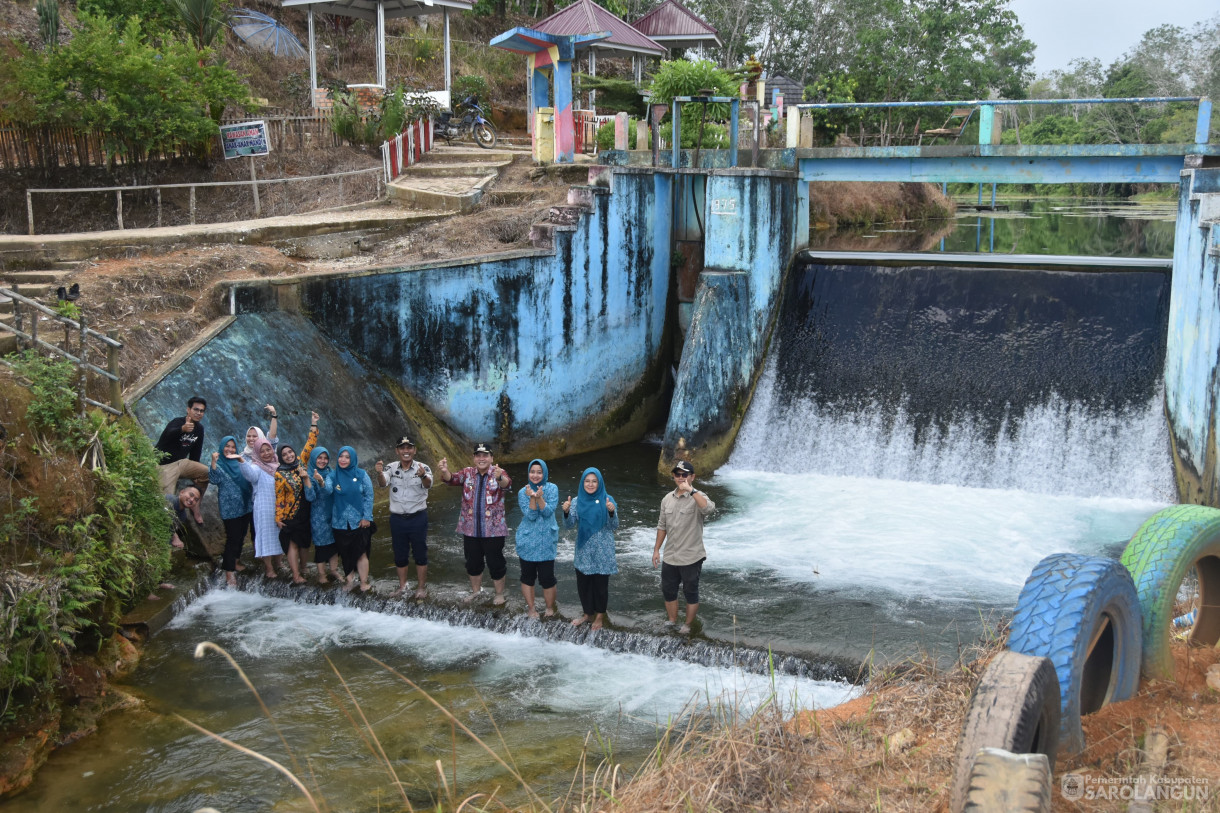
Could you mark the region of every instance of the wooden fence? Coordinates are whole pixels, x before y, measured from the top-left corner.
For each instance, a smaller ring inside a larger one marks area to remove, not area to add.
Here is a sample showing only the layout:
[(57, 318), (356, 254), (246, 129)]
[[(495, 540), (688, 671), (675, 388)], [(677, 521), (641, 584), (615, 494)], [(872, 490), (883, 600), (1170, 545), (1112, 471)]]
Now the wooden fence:
[[(84, 132), (68, 127), (34, 127), (0, 126), (0, 169), (40, 169), (50, 167), (75, 167), (104, 166), (111, 162), (120, 165), (126, 163), (122, 155), (108, 148), (105, 134), (99, 131)], [(342, 140), (332, 131), (330, 111), (320, 110), (306, 115), (264, 116), (270, 147), (276, 151), (340, 147)], [(162, 160), (188, 156), (189, 152), (179, 150), (168, 153), (157, 153), (147, 156), (147, 160)], [(222, 124), (238, 123), (258, 118), (253, 116), (223, 118)], [(219, 145), (211, 147), (219, 156)]]

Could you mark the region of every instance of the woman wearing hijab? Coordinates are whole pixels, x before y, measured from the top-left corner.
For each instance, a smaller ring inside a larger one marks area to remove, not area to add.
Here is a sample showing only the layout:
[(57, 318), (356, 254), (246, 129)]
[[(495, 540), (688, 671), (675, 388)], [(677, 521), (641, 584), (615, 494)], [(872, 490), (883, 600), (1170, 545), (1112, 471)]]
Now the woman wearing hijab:
[(242, 459), (250, 462), (254, 461), (256, 448), (262, 440), (269, 440), (275, 449), (278, 445), (278, 420), (277, 411), (272, 405), (268, 404), (264, 408), (264, 412), (270, 416), (270, 423), (266, 434), (257, 426), (248, 427), (245, 437), (245, 446), (241, 453)]
[(276, 520), (276, 474), (279, 466), (272, 442), (264, 438), (255, 447), (253, 461), (242, 461), (241, 468), (242, 476), (253, 485), (253, 520), (255, 531), (255, 556), (263, 560), (266, 578), (275, 580), (282, 557), (282, 548), (279, 541), (279, 530)]
[(582, 484), (576, 501), (575, 512), (571, 511), (573, 500), (571, 496), (562, 504), (565, 528), (578, 527), (574, 561), (577, 583), (583, 614), (572, 622), (572, 626), (581, 626), (593, 616), (592, 630), (602, 629), (607, 606), (609, 577), (617, 573), (613, 532), (619, 525), (615, 501), (606, 491), (601, 473), (598, 469), (591, 467), (585, 470), (581, 479)]
[(312, 539), (314, 546), (314, 561), (318, 568), (318, 585), (329, 584), (326, 569), (328, 564), (335, 579), (340, 581), (338, 550), (331, 525), (333, 509), (333, 470), (329, 466), (330, 459), (328, 448), (316, 446), (308, 461), (307, 475), (311, 486), (305, 492), (307, 500), (311, 503), (310, 520)]
[(220, 515), (225, 529), (226, 539), (222, 562), (227, 582), (231, 586), (236, 584), (235, 572), (239, 567), (237, 563), (243, 547), (245, 538), (252, 524), (253, 490), (241, 473), (241, 458), (238, 453), (237, 440), (233, 435), (222, 439), (218, 450), (212, 454), (209, 475), (209, 482), (216, 485)]
[(371, 479), (368, 474), (359, 468), (356, 451), (351, 446), (342, 446), (337, 457), (338, 468), (332, 477), (333, 487), (332, 530), (346, 575), (345, 590), (350, 592), (356, 585), (355, 579), (358, 575), (361, 592), (368, 592), (371, 588), (369, 581), (369, 557), (373, 503), (373, 489)]
[(545, 615), (550, 618), (555, 614), (556, 580), (554, 573), (554, 561), (557, 555), (558, 533), (555, 511), (559, 501), (558, 487), (549, 481), (549, 469), (542, 459), (534, 459), (529, 463), (526, 486), (519, 492), (519, 503), (523, 517), (516, 531), (515, 542), (521, 570), (521, 588), (530, 618), (538, 618), (535, 602), (535, 581), (541, 585), (546, 606)]
[(302, 573), (301, 551), (307, 550), (311, 545), (310, 510), (305, 491), (312, 487), (302, 460), (308, 460), (316, 444), (318, 432), (317, 423), (319, 413), (313, 412), (308, 438), (299, 459), (294, 449), (286, 444), (278, 449), (279, 466), (276, 475), (276, 522), (279, 529), (278, 538), (287, 557), (292, 574), (292, 583), (298, 585), (306, 583)]

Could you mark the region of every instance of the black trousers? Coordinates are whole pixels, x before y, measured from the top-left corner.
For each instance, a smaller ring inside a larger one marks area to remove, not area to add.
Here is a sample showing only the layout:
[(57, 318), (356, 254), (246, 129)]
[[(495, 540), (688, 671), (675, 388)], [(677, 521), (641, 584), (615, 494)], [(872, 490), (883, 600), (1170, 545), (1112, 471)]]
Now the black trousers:
[(481, 576), (486, 566), (493, 581), (497, 581), (506, 577), (507, 563), (504, 555), (505, 537), (478, 537), (464, 536), (464, 555), (466, 571), (469, 576)]
[(252, 513), (235, 518), (223, 520), (226, 537), (224, 551), (222, 557), (222, 570), (230, 572), (235, 572), (237, 561), (242, 551), (246, 534), (253, 529)]
[(593, 615), (606, 612), (608, 603), (608, 596), (609, 574), (584, 574), (580, 570), (575, 571), (578, 592), (582, 606), (582, 610), (585, 615)]
[(333, 534), (340, 556), (345, 575), (355, 573), (358, 561), (363, 556), (369, 554), (371, 537), (369, 529), (357, 527), (353, 529), (345, 529), (333, 528)]

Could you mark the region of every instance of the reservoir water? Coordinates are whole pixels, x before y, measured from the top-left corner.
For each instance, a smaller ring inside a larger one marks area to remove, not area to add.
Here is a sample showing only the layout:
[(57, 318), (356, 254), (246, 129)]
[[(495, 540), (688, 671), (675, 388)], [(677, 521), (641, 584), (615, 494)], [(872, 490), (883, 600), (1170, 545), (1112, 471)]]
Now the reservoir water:
[[(901, 272), (807, 262), (793, 271), (776, 337), (728, 465), (699, 482), (720, 508), (709, 524), (697, 642), (791, 653), (813, 664), (896, 660), (925, 650), (947, 660), (1008, 614), (1030, 567), (1052, 551), (1115, 554), (1144, 519), (1174, 498), (1167, 432), (1161, 410), (1165, 275), (1116, 272), (1113, 296), (1095, 297), (1100, 278), (1062, 272)], [(382, 810), (400, 797), (348, 717), (358, 717), (330, 663), (343, 675), (416, 807), (430, 804), (439, 784), (436, 761), (449, 776), (456, 751), (459, 798), (477, 791), (524, 799), (504, 769), (452, 728), (419, 694), (364, 656), (371, 655), (414, 679), (516, 766), (547, 801), (565, 795), (586, 746), (595, 765), (606, 741), (628, 769), (645, 757), (662, 727), (696, 702), (722, 702), (745, 714), (774, 695), (789, 708), (834, 705), (855, 691), (849, 682), (755, 672), (617, 652), (566, 640), (564, 621), (535, 634), (493, 631), (451, 621), (465, 582), (456, 525), (458, 489), (436, 487), (431, 498), (431, 582), (436, 619), (363, 611), (349, 602), (307, 603), (251, 590), (208, 590), (152, 641), (128, 688), (146, 701), (144, 710), (107, 717), (98, 735), (57, 751), (30, 791), (6, 803), (11, 810), (190, 811), (207, 804), (224, 811), (300, 809), (299, 794), (269, 768), (191, 731), (173, 713), (283, 762), (292, 759), (231, 668), (215, 655), (195, 660), (195, 645), (209, 639), (230, 651), (262, 692), (298, 762), (336, 810)], [(615, 629), (645, 639), (665, 638), (657, 572), (650, 567), (657, 507), (667, 487), (655, 474), (658, 447), (645, 441), (551, 463), (552, 480), (570, 495), (584, 466), (599, 466), (624, 518), (617, 536), (620, 573), (611, 580), (610, 617)], [(572, 573), (572, 536), (564, 533), (558, 564), (560, 609), (570, 619), (577, 604)], [(375, 540), (372, 572), (381, 593), (396, 587), (385, 534)], [(510, 554), (508, 612), (523, 612)], [(516, 488), (524, 481), (524, 466), (508, 466)]]

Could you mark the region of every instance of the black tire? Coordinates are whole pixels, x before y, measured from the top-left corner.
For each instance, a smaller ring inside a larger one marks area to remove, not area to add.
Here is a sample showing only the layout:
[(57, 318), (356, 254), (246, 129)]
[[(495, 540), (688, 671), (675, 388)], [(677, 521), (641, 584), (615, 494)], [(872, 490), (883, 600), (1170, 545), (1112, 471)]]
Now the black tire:
[(494, 148), (498, 139), (498, 133), (495, 127), (489, 122), (483, 122), (474, 124), (472, 133), (475, 141), (478, 146), (488, 149)]
[(1054, 766), (1058, 748), (1061, 694), (1054, 666), (1047, 658), (1026, 655), (1006, 650), (997, 654), (982, 675), (971, 696), (956, 751), (951, 799), (951, 812), (958, 813), (963, 809), (976, 754), (983, 748), (999, 748), (1015, 754), (1041, 753), (1046, 757), (1049, 766)]
[(970, 776), (963, 810), (972, 813), (1051, 813), (1051, 800), (1050, 768), (1045, 754), (1014, 754), (997, 748), (983, 748), (976, 755)]
[(1050, 658), (1058, 677), (1061, 696), (1060, 748), (1072, 754), (1083, 750), (1085, 745), (1080, 716), (1093, 712), (1110, 703), (1128, 699), (1138, 691), (1141, 659), (1141, 615), (1134, 583), (1125, 566), (1114, 560), (1069, 553), (1050, 554), (1035, 566), (1019, 596), (1012, 623), (1008, 646), (1013, 652)]

